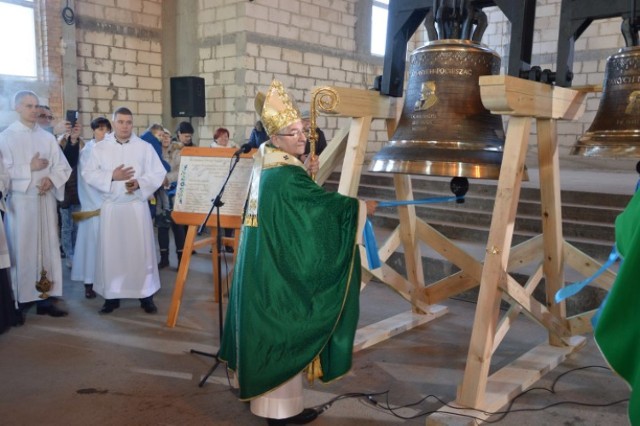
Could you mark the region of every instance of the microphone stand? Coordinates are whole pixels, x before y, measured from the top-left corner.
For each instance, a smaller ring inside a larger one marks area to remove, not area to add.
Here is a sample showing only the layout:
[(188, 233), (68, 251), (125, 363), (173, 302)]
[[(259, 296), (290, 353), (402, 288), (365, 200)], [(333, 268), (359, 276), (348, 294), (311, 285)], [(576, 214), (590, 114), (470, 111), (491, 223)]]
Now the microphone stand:
[[(223, 251), (222, 248), (222, 230), (220, 222), (220, 209), (224, 204), (221, 200), (227, 184), (236, 166), (240, 159), (241, 150), (234, 154), (233, 161), (228, 174), (219, 192), (213, 201), (211, 208), (204, 220), (198, 229), (197, 234), (201, 235), (215, 207), (217, 224), (216, 222), (217, 234), (216, 238), (217, 256), (217, 263), (218, 291), (218, 308), (219, 330), (220, 343), (222, 342), (223, 330), (222, 295), (222, 277), (221, 268), (222, 264), (221, 260)], [(214, 363), (199, 383), (199, 387), (202, 387), (209, 377), (215, 370), (221, 362), (217, 354), (212, 354), (192, 349), (191, 348), (190, 353), (211, 357), (215, 359)]]

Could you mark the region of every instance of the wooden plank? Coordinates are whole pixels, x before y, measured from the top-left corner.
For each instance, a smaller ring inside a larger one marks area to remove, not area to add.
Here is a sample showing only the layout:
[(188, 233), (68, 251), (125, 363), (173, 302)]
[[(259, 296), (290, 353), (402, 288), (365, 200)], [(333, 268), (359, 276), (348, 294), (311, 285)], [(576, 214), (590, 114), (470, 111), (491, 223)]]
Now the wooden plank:
[(544, 305), (531, 296), (529, 296), (523, 287), (514, 279), (508, 275), (505, 282), (500, 281), (500, 286), (504, 291), (503, 295), (508, 298), (519, 304), (523, 307), (523, 313), (527, 315), (557, 336), (562, 337), (568, 337), (571, 335), (565, 323), (564, 317), (557, 317), (551, 313), (549, 309)]
[[(544, 247), (544, 261), (543, 266), (545, 278), (545, 286), (546, 298), (551, 314), (557, 318), (566, 318), (565, 302), (553, 303), (556, 292), (564, 286), (564, 271), (562, 222), (559, 162), (556, 121), (549, 119), (537, 119), (538, 139), (538, 156), (540, 179), (541, 204), (542, 212), (541, 216)], [(549, 336), (549, 343), (558, 346), (562, 345), (561, 339), (552, 332)]]
[(542, 118), (565, 119), (577, 119), (583, 114), (585, 106), (584, 99), (587, 93), (557, 86), (553, 86), (538, 82), (518, 78), (506, 75), (493, 75), (479, 77), (480, 88), (483, 105), (493, 113), (515, 116), (525, 116)]
[[(415, 307), (419, 292), (424, 288), (424, 276), (421, 253), (416, 231), (417, 222), (417, 218), (414, 205), (403, 205), (397, 207), (400, 225), (400, 239), (404, 248), (405, 267), (408, 281), (413, 284), (413, 288), (411, 292), (411, 304)], [(410, 176), (406, 175), (394, 174), (394, 184), (398, 200), (413, 200), (412, 186)]]
[(323, 185), (336, 168), (341, 167), (343, 162), (345, 150), (348, 138), (350, 127), (346, 126), (335, 131), (333, 138), (327, 145), (327, 146), (319, 156), (320, 168), (316, 176), (316, 181), (319, 185)]
[(459, 271), (432, 284), (427, 286), (423, 291), (429, 304), (433, 304), (438, 303), (443, 300), (471, 289), (477, 287), (479, 283), (477, 279), (464, 273), (463, 271)]
[[(587, 340), (583, 337), (578, 337), (568, 342), (567, 346), (560, 347), (550, 345), (546, 343), (541, 344), (532, 349), (513, 362), (499, 370), (490, 377), (487, 384), (486, 398), (473, 410), (465, 409), (466, 404), (456, 401), (459, 408), (443, 407), (436, 413), (427, 418), (426, 425), (432, 426), (437, 425), (477, 425), (491, 416), (483, 412), (497, 412), (507, 405), (514, 397), (530, 387), (547, 373), (566, 360), (568, 356), (585, 346)], [(476, 417), (480, 420), (468, 419), (461, 419), (460, 414)]]
[(370, 325), (361, 328), (356, 331), (354, 343), (354, 353), (399, 334), (429, 322), (440, 317), (448, 312), (448, 308), (434, 305), (430, 307), (429, 312), (424, 314), (418, 314), (411, 311), (404, 312)]
[[(563, 246), (566, 264), (570, 266), (584, 276), (589, 277), (595, 274), (603, 264), (579, 250), (569, 243), (565, 241)], [(599, 287), (608, 291), (611, 289), (616, 278), (616, 274), (610, 270), (606, 269), (600, 276), (593, 280), (593, 284), (597, 284)]]
[[(494, 337), (494, 342), (492, 350), (492, 353), (495, 353), (511, 326), (522, 311), (522, 306), (518, 304), (516, 305), (512, 305), (501, 319), (497, 327)], [(524, 286), (525, 293), (530, 297), (535, 289), (540, 283), (543, 277), (543, 268), (541, 263), (531, 275)]]
[(333, 111), (332, 115), (347, 117), (361, 117), (370, 116), (377, 119), (396, 118), (398, 110), (402, 108), (403, 102), (403, 98), (396, 98), (382, 95), (377, 91), (333, 86), (331, 89), (337, 91), (339, 98), (339, 102)]
[(359, 184), (364, 162), (369, 131), (371, 124), (372, 117), (366, 117), (356, 118), (352, 119), (351, 126), (345, 151), (343, 168), (339, 184), (338, 191), (340, 194), (357, 197)]
[(438, 253), (444, 257), (469, 275), (473, 277), (479, 282), (482, 271), (482, 263), (455, 244), (441, 233), (420, 219), (416, 219), (418, 236), (421, 240), (425, 242)]
[(513, 116), (509, 122), (503, 158), (489, 234), (477, 305), (465, 371), (461, 388), (459, 399), (464, 406), (475, 407), (483, 400), (489, 370), (494, 338), (501, 299), (499, 285), (507, 279), (506, 272), (512, 238), (524, 164), (531, 126), (531, 118)]
[(567, 318), (568, 327), (572, 335), (577, 335), (589, 333), (593, 331), (593, 329), (591, 321), (593, 317), (598, 311), (598, 309), (595, 309)]
[(414, 305), (417, 305), (417, 301), (426, 304), (430, 303), (422, 291), (416, 291), (414, 284), (401, 275), (384, 262), (381, 267), (369, 272), (380, 281), (388, 285), (404, 298), (409, 301)]

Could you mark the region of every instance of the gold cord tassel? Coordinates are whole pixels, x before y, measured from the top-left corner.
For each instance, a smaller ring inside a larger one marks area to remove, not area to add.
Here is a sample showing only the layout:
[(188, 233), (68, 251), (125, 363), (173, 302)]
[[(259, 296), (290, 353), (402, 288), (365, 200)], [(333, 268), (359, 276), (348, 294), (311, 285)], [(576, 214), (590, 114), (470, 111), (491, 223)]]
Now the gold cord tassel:
[(307, 380), (312, 384), (314, 380), (323, 376), (322, 366), (320, 361), (319, 356), (316, 356), (311, 363), (307, 366)]

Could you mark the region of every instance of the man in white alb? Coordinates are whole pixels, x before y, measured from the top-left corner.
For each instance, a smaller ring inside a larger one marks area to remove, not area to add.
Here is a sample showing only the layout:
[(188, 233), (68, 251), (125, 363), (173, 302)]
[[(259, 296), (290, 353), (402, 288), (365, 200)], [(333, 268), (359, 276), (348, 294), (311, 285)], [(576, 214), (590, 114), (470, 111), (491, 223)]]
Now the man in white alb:
[[(36, 301), (37, 314), (58, 317), (66, 316), (67, 312), (57, 307), (53, 302), (52, 296), (61, 296), (63, 283), (58, 233), (56, 200), (63, 201), (65, 183), (70, 175), (71, 169), (53, 135), (42, 129), (37, 123), (38, 109), (38, 98), (35, 93), (28, 91), (19, 91), (14, 97), (14, 106), (20, 118), (0, 134), (0, 150), (2, 160), (10, 179), (10, 187), (7, 198), (6, 225), (11, 261), (11, 276), (14, 293), (22, 314)], [(49, 282), (51, 286), (40, 286), (40, 291), (36, 287), (36, 282)]]
[(121, 298), (138, 298), (143, 311), (152, 314), (158, 312), (152, 296), (161, 288), (156, 257), (153, 225), (146, 200), (163, 184), (166, 171), (152, 146), (133, 134), (133, 114), (128, 108), (121, 107), (114, 112), (112, 124), (114, 131), (93, 148), (82, 174), (87, 183), (102, 193), (104, 200), (100, 210), (100, 229), (94, 290), (106, 299), (100, 313), (107, 314), (119, 307)]

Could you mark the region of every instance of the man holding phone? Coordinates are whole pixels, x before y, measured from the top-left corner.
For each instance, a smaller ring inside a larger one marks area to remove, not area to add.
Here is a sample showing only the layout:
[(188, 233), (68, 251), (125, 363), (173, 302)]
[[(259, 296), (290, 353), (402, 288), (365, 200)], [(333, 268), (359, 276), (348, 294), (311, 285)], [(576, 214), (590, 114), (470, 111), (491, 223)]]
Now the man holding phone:
[(78, 113), (74, 110), (68, 110), (66, 114), (67, 121), (65, 133), (60, 136), (58, 141), (63, 151), (64, 155), (72, 170), (70, 177), (65, 186), (64, 199), (59, 203), (59, 207), (61, 226), (61, 243), (66, 259), (66, 267), (71, 268), (73, 261), (75, 242), (77, 231), (77, 223), (73, 221), (72, 216), (73, 212), (80, 211), (80, 203), (78, 194), (77, 173), (80, 152), (84, 146), (84, 142), (80, 136), (81, 130), (81, 126), (77, 119)]

